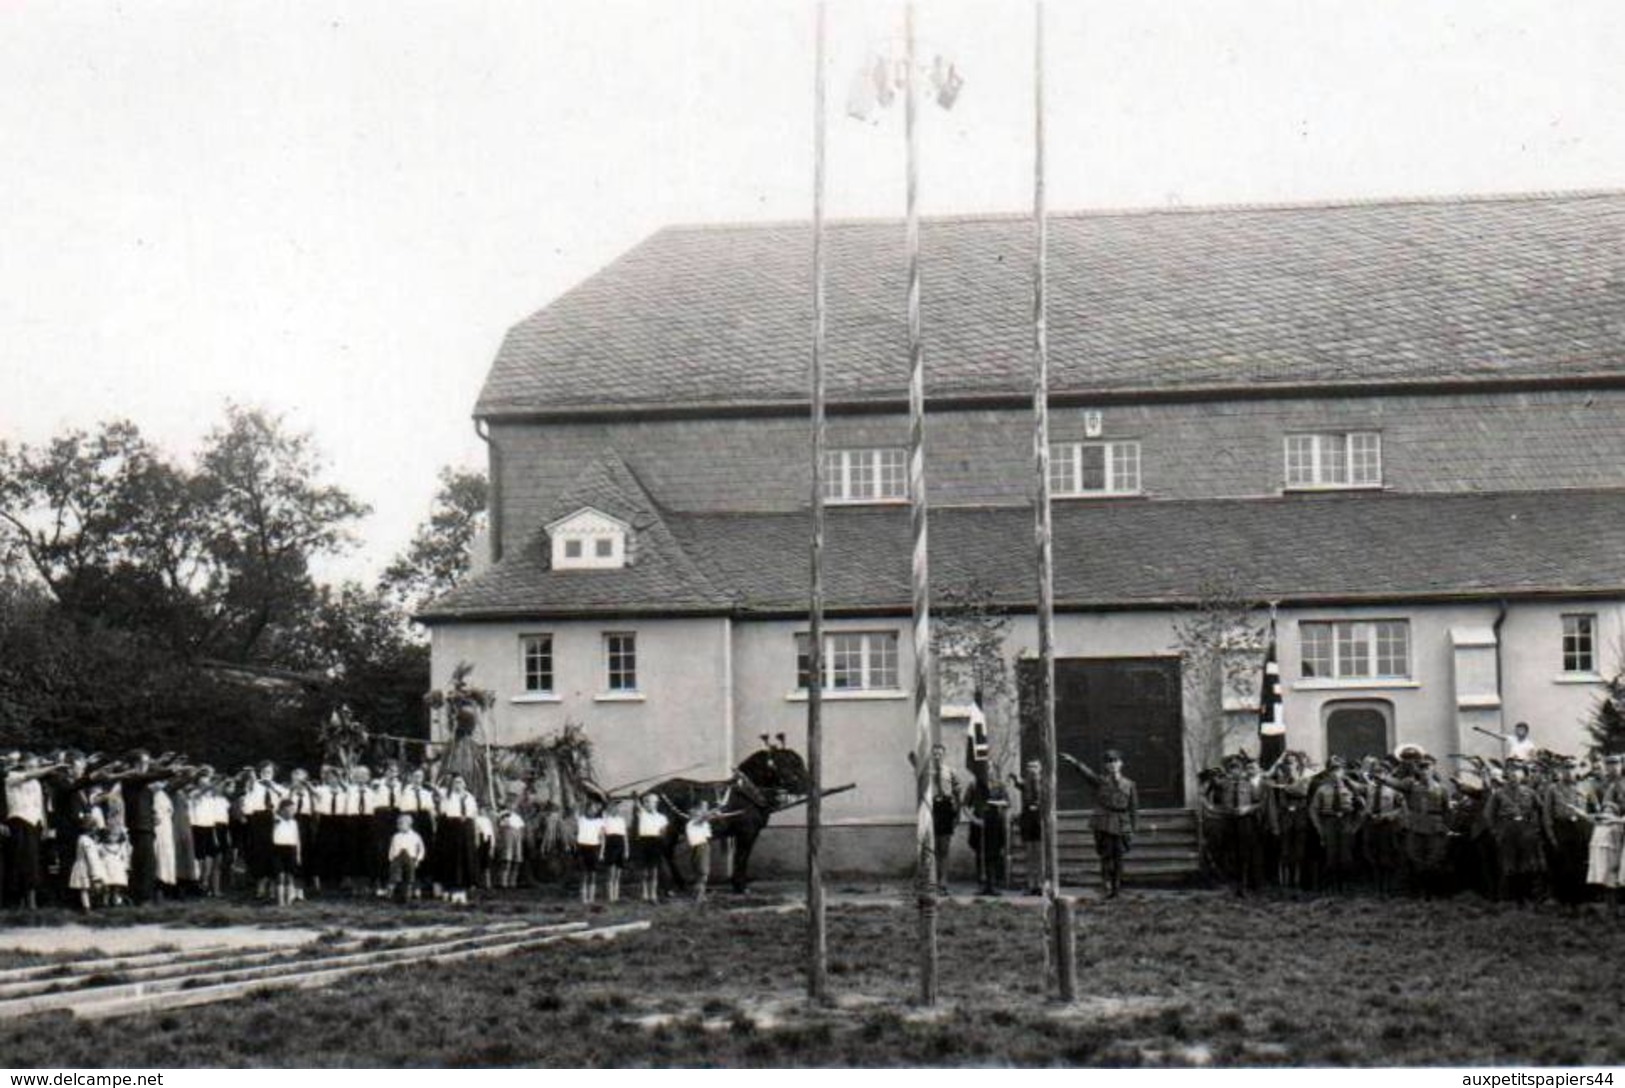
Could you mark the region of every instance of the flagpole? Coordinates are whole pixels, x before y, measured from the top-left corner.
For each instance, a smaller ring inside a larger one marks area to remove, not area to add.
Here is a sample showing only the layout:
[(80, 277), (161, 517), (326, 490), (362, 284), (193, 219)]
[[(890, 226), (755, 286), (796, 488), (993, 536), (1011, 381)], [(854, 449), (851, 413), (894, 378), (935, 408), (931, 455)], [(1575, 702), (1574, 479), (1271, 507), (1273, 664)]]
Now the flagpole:
[(824, 588), (823, 584), (825, 440), (824, 365), (825, 317), (825, 274), (824, 229), (826, 96), (826, 2), (819, 0), (816, 13), (813, 229), (813, 319), (811, 368), (812, 476), (811, 507), (812, 511), (807, 742), (810, 785), (807, 814), (808, 996), (814, 1003), (827, 1001), (827, 931), (821, 862), (823, 634)]
[(929, 692), (932, 667), (928, 548), (928, 515), (924, 476), (924, 371), (921, 329), (918, 200), (918, 79), (915, 52), (915, 5), (911, 1), (906, 7), (906, 242), (908, 262), (907, 320), (910, 367), (909, 399), (910, 413), (909, 480), (912, 541), (912, 649), (914, 657), (915, 764), (917, 803), (917, 871), (922, 1005), (935, 1005), (938, 991), (937, 886), (932, 810), (932, 727)]
[(1038, 589), (1037, 625), (1041, 673), (1040, 716), (1043, 781), (1042, 836), (1043, 840), (1043, 884), (1047, 921), (1047, 961), (1051, 963), (1059, 999), (1070, 1002), (1076, 997), (1075, 962), (1072, 954), (1070, 904), (1060, 894), (1057, 801), (1058, 789), (1053, 600), (1053, 549), (1050, 492), (1050, 451), (1047, 394), (1049, 361), (1047, 339), (1047, 219), (1045, 181), (1044, 44), (1042, 0), (1035, 1), (1035, 99), (1034, 217), (1035, 239), (1033, 315), (1034, 384), (1035, 535)]

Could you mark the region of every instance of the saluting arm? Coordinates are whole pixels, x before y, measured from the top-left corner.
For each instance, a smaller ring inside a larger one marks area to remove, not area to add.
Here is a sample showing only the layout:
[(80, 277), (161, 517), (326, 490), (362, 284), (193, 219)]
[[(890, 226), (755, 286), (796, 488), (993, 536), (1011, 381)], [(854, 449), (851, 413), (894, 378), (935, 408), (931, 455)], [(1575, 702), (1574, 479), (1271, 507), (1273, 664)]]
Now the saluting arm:
[(1061, 752), (1059, 758), (1082, 774), (1089, 783), (1098, 785), (1101, 780), (1099, 774), (1075, 757), (1067, 753)]

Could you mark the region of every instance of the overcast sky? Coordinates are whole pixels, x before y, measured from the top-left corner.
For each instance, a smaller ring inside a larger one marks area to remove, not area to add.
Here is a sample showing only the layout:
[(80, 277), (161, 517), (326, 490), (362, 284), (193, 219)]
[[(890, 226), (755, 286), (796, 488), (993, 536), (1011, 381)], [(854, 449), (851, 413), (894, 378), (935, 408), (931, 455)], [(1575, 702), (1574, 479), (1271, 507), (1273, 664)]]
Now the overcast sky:
[[(318, 438), (335, 480), (374, 506), (361, 550), (328, 573), (371, 577), (428, 511), (438, 466), (484, 467), (469, 412), (504, 330), (666, 222), (803, 218), (810, 213), (812, 3), (402, 2), (0, 2), (0, 437), (30, 442), (123, 415), (174, 452), (191, 451), (230, 400), (269, 407)], [(1621, 187), (1625, 175), (1625, 4), (1602, 2), (1097, 1), (1048, 5), (1050, 205), (1058, 209)], [(1032, 9), (1025, 3), (922, 3), (918, 21), (924, 50), (951, 58), (966, 81), (954, 110), (925, 120), (921, 199), (928, 214), (1030, 208)], [(903, 164), (900, 119), (865, 125), (843, 117), (851, 73), (901, 31), (900, 5), (832, 3), (830, 202), (835, 215), (901, 215)]]

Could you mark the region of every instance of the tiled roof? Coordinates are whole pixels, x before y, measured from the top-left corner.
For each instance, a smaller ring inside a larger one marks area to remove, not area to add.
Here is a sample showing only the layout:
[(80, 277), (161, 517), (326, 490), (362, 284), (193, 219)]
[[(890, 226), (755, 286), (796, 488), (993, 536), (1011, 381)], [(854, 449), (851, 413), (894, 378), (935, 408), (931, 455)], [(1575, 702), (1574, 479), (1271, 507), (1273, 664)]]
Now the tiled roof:
[(436, 601), (425, 613), (425, 617), (509, 611), (513, 601), (532, 602), (520, 611), (536, 612), (535, 602), (546, 602), (546, 610), (589, 611), (616, 610), (630, 600), (659, 601), (674, 612), (703, 612), (729, 608), (733, 600), (718, 592), (673, 536), (661, 511), (625, 464), (611, 452), (589, 463), (561, 496), (546, 522), (550, 523), (588, 506), (631, 525), (630, 563), (626, 568), (553, 571), (546, 533), (539, 533), (515, 554)]
[[(1373, 383), (1625, 372), (1625, 193), (1057, 215), (1051, 221), (1049, 333), (1053, 391), (1091, 393), (1178, 387), (1250, 388), (1313, 383)], [(810, 334), (810, 228), (804, 224), (667, 228), (510, 330), (479, 398), (477, 414), (804, 402)], [(1031, 223), (1021, 216), (926, 220), (921, 229), (928, 396), (1023, 393), (1030, 368)], [(828, 228), (828, 383), (832, 401), (891, 399), (906, 396), (904, 231), (900, 222), (850, 222)]]
[[(1260, 499), (1147, 502), (1136, 500), (1064, 502), (1054, 506), (1055, 593), (1061, 607), (1141, 607), (1198, 602), (1220, 584), (1244, 585), (1256, 598), (1303, 602), (1577, 593), (1625, 593), (1625, 489), (1484, 494), (1343, 494)], [(704, 571), (714, 594), (705, 600), (660, 594), (627, 572), (551, 574), (538, 569), (533, 550), (506, 560), (429, 609), (426, 620), (560, 613), (675, 614), (732, 611), (742, 614), (803, 612), (807, 601), (809, 521), (806, 514), (665, 514), (674, 538)], [(960, 507), (932, 511), (930, 533), (934, 585), (955, 586), (978, 580), (1001, 603), (1030, 608), (1035, 597), (1031, 513), (1027, 507)], [(831, 509), (826, 536), (826, 595), (831, 610), (906, 610), (909, 606), (910, 520), (904, 507)]]

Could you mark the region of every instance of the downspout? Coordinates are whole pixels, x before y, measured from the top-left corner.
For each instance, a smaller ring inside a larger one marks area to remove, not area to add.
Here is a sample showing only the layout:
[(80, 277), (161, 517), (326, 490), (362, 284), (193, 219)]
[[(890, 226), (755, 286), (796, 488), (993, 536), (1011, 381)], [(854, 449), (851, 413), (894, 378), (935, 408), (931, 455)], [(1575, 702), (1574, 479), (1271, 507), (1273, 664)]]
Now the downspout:
[(1492, 632), (1495, 636), (1496, 682), (1498, 702), (1501, 700), (1503, 691), (1501, 629), (1509, 611), (1509, 606), (1506, 598), (1498, 599), (1498, 614), (1492, 625)]
[(501, 560), (503, 535), (502, 528), (502, 459), (501, 448), (491, 437), (488, 424), (482, 417), (475, 416), (474, 421), (475, 434), (488, 446), (488, 522), (490, 559), (493, 564)]

